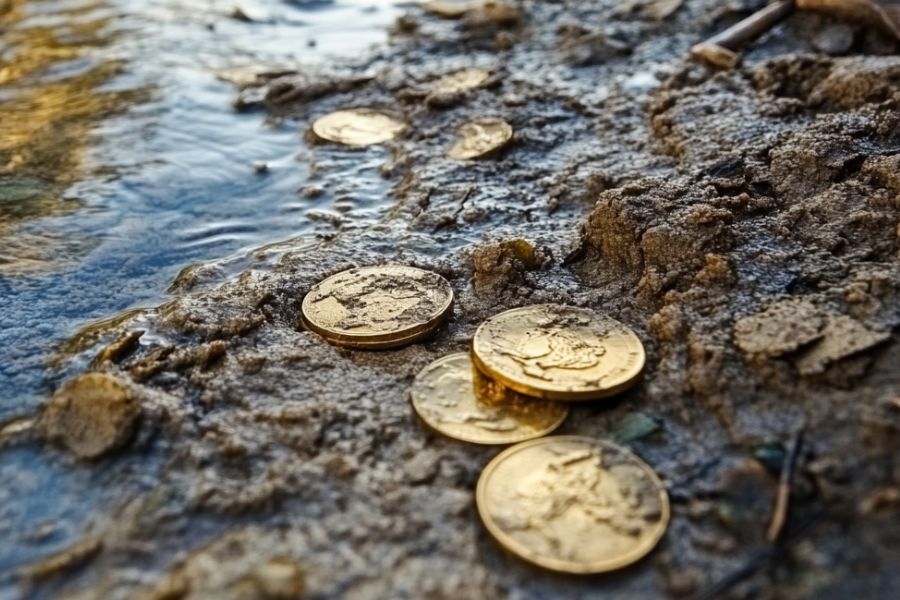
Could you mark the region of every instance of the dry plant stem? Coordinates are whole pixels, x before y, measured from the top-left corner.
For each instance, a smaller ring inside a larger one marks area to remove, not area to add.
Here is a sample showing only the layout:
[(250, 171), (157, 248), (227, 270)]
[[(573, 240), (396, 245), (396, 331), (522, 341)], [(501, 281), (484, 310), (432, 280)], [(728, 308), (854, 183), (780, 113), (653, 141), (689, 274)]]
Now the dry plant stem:
[(796, 469), (799, 453), (802, 446), (803, 435), (801, 431), (794, 434), (781, 472), (772, 519), (767, 532), (767, 540), (771, 543), (777, 542), (781, 536), (787, 521), (793, 475)]
[(737, 55), (733, 52), (744, 44), (757, 38), (789, 15), (794, 10), (794, 0), (778, 0), (709, 39), (694, 46), (691, 50), (692, 55), (720, 66), (734, 66), (737, 62)]

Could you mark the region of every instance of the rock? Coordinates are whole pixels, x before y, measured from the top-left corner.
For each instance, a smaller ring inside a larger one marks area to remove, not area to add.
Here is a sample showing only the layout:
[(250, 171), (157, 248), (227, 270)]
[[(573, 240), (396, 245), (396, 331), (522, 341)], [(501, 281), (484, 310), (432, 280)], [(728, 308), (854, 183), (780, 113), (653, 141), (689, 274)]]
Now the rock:
[(641, 412), (636, 412), (627, 415), (613, 427), (612, 434), (613, 439), (619, 443), (624, 444), (643, 438), (659, 430), (660, 426), (656, 420)]
[(768, 357), (777, 357), (793, 351), (822, 337), (825, 320), (822, 312), (807, 300), (790, 298), (770, 304), (764, 311), (740, 320), (734, 325), (734, 342), (746, 354), (750, 356), (762, 355)]
[(413, 457), (404, 464), (403, 469), (410, 482), (415, 483), (426, 483), (434, 479), (437, 473), (439, 467), (440, 455), (433, 451), (425, 449), (420, 451)]
[(87, 373), (68, 382), (50, 398), (39, 419), (39, 427), (45, 438), (63, 446), (80, 459), (96, 459), (126, 444), (134, 434), (141, 412), (140, 406), (127, 389), (111, 376), (103, 373)]
[(837, 56), (845, 54), (849, 51), (854, 42), (855, 32), (854, 28), (845, 24), (834, 24), (826, 27), (817, 34), (813, 40), (813, 46), (822, 52), (831, 56)]
[(543, 254), (527, 241), (520, 239), (515, 239), (487, 245), (478, 248), (474, 251), (472, 259), (475, 275), (474, 283), (477, 294), (494, 294), (510, 285), (521, 285), (524, 281), (523, 272), (539, 269), (545, 259)]
[(890, 338), (890, 333), (873, 331), (854, 319), (844, 315), (834, 315), (829, 318), (824, 330), (822, 339), (795, 362), (798, 371), (803, 375), (812, 375), (824, 372), (829, 364), (863, 351), (884, 342)]

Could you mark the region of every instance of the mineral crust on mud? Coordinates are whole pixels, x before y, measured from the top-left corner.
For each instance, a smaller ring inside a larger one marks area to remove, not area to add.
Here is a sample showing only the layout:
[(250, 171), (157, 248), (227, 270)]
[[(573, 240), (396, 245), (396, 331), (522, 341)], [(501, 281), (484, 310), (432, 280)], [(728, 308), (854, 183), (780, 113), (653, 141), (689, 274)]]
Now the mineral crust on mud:
[[(73, 568), (23, 583), (34, 598), (207, 598), (300, 596), (315, 598), (676, 598), (702, 592), (750, 564), (757, 564), (723, 595), (742, 598), (881, 598), (900, 588), (900, 463), (897, 459), (900, 428), (900, 49), (893, 38), (858, 27), (844, 56), (825, 55), (821, 35), (839, 22), (816, 14), (797, 14), (746, 51), (740, 68), (719, 71), (686, 59), (690, 46), (744, 16), (763, 2), (630, 2), (524, 2), (500, 16), (481, 13), (451, 21), (412, 6), (385, 48), (321, 78), (288, 75), (247, 91), (305, 132), (313, 116), (349, 106), (389, 107), (407, 122), (408, 130), (384, 149), (311, 148), (323, 195), (350, 167), (329, 157), (382, 152), (393, 205), (377, 227), (282, 244), (278, 260), (251, 267), (236, 278), (181, 286), (172, 302), (108, 333), (109, 342), (139, 327), (147, 333), (126, 351), (107, 352), (104, 368), (129, 382), (144, 414), (134, 442), (107, 460), (78, 468), (117, 474), (124, 483), (96, 509), (89, 535), (103, 545)], [(627, 436), (629, 446), (661, 475), (672, 501), (672, 524), (657, 550), (625, 573), (590, 579), (550, 575), (502, 553), (479, 524), (472, 499), (479, 472), (497, 451), (438, 437), (418, 424), (407, 397), (413, 376), (434, 358), (465, 349), (480, 321), (502, 310), (535, 303), (563, 303), (603, 312), (635, 329), (648, 352), (644, 378), (618, 402), (575, 406), (559, 433), (607, 438), (625, 423), (648, 423)], [(392, 351), (366, 352), (335, 348), (300, 325), (300, 301), (315, 283), (348, 267), (391, 262), (431, 269), (450, 281), (458, 299), (450, 322), (430, 341)], [(462, 163), (444, 156), (460, 124), (485, 115), (504, 119), (517, 131), (513, 143), (491, 159)], [(806, 440), (794, 474), (784, 545), (759, 564), (787, 443), (802, 428)], [(497, 80), (440, 103), (421, 103), (424, 83), (464, 68), (484, 68)]]

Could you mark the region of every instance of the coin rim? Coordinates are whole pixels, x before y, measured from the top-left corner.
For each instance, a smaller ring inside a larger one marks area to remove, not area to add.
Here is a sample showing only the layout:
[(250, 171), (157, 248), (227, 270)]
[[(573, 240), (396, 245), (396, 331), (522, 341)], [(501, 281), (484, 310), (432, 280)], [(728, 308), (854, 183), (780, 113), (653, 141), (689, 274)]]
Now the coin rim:
[[(454, 289), (447, 279), (435, 272), (406, 265), (389, 264), (385, 265), (372, 265), (360, 267), (352, 267), (333, 274), (313, 285), (304, 296), (300, 308), (301, 321), (307, 328), (337, 345), (367, 349), (383, 349), (410, 344), (425, 338), (436, 330), (452, 313), (455, 297)], [(377, 270), (384, 269), (389, 267), (407, 269), (435, 275), (445, 283), (449, 294), (448, 300), (432, 319), (393, 332), (374, 334), (358, 334), (338, 332), (316, 323), (307, 315), (307, 301), (315, 290), (327, 282), (350, 271)]]
[[(430, 429), (448, 438), (469, 443), (487, 446), (510, 445), (530, 440), (548, 435), (560, 427), (570, 415), (570, 406), (566, 403), (560, 402), (556, 403), (563, 408), (561, 417), (547, 428), (533, 434), (521, 435), (512, 440), (496, 441), (486, 441), (449, 433), (435, 425), (424, 415), (417, 404), (415, 390), (421, 376), (432, 367), (461, 355), (467, 357), (472, 360), (471, 353), (465, 352), (455, 352), (436, 359), (421, 369), (414, 379), (410, 388), (409, 399), (414, 411), (421, 421)], [(545, 399), (533, 398), (537, 403)]]
[[(317, 138), (323, 141), (354, 147), (362, 147), (383, 144), (396, 138), (408, 128), (408, 124), (392, 115), (383, 111), (369, 107), (349, 107), (339, 109), (320, 115), (313, 120), (310, 129)], [(320, 123), (323, 119), (341, 112), (353, 113), (366, 112), (375, 113), (388, 118), (402, 125), (402, 128), (394, 135), (387, 139), (376, 142), (360, 143), (349, 142), (326, 135), (320, 131)]]
[[(654, 469), (630, 449), (608, 440), (574, 435), (544, 437), (523, 442), (505, 449), (492, 459), (483, 469), (476, 486), (476, 507), (483, 524), (490, 534), (501, 547), (523, 560), (543, 568), (554, 571), (582, 575), (605, 573), (626, 567), (640, 560), (654, 550), (667, 531), (671, 517), (670, 501), (666, 487)], [(497, 526), (490, 514), (485, 497), (489, 479), (498, 466), (504, 462), (508, 456), (537, 445), (555, 442), (575, 442), (611, 447), (626, 454), (640, 465), (649, 476), (658, 489), (662, 506), (657, 529), (648, 544), (615, 559), (598, 563), (582, 564), (555, 558), (545, 558), (535, 553), (528, 553), (516, 548), (519, 544)]]
[[(466, 67), (447, 72), (428, 82), (428, 86), (434, 91), (440, 93), (446, 93), (453, 94), (462, 93), (474, 90), (484, 86), (491, 78), (491, 71), (478, 67)], [(439, 90), (438, 87), (439, 82), (455, 75), (467, 72), (478, 72), (484, 74), (484, 78), (480, 80), (478, 84), (451, 90)]]
[[(503, 118), (497, 117), (484, 117), (467, 121), (456, 128), (456, 138), (451, 146), (446, 152), (447, 157), (452, 160), (463, 161), (476, 160), (482, 158), (488, 157), (508, 146), (514, 135), (514, 130), (511, 124)], [(503, 123), (508, 130), (508, 136), (498, 145), (478, 154), (471, 156), (461, 157), (452, 155), (453, 150), (460, 141), (460, 131), (467, 125), (485, 121), (497, 121)]]
[[(640, 378), (646, 366), (646, 351), (642, 342), (633, 329), (613, 318), (596, 312), (590, 309), (568, 305), (545, 303), (514, 308), (493, 315), (481, 323), (474, 333), (472, 340), (472, 357), (476, 365), (483, 373), (522, 394), (558, 401), (585, 401), (596, 400), (611, 397), (625, 391), (635, 385)], [(594, 318), (600, 316), (618, 324), (632, 335), (636, 341), (641, 352), (640, 365), (631, 377), (620, 383), (607, 388), (581, 391), (551, 390), (537, 387), (504, 374), (493, 368), (480, 356), (476, 346), (479, 335), (492, 320), (512, 312), (529, 310), (540, 306), (549, 307), (562, 307), (591, 313)]]

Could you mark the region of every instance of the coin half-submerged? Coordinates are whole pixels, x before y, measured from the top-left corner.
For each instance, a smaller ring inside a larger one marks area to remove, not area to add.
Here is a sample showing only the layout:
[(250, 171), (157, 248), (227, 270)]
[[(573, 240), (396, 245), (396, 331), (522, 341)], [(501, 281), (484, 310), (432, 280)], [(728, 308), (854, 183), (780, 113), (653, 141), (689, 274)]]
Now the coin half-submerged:
[(545, 568), (563, 572), (581, 574), (600, 573), (624, 567), (638, 560), (650, 552), (665, 533), (670, 515), (669, 500), (664, 486), (652, 469), (628, 450), (609, 442), (578, 436), (552, 436), (522, 443), (507, 449), (492, 460), (481, 474), (476, 491), (477, 508), (487, 529), (502, 546), (519, 557)]
[(318, 118), (312, 123), (312, 131), (318, 138), (328, 141), (354, 146), (363, 146), (382, 143), (393, 139), (405, 128), (405, 124), (385, 114), (369, 108), (355, 108), (332, 112)]
[(473, 341), (473, 359), (477, 367), (489, 376), (522, 394), (555, 400), (587, 400), (605, 397), (621, 392), (635, 383), (644, 366), (645, 356), (643, 345), (633, 331), (618, 321), (583, 308), (551, 304), (542, 304), (513, 309), (490, 317), (476, 331)]
[(435, 92), (444, 93), (455, 93), (467, 91), (476, 88), (486, 82), (490, 76), (489, 72), (483, 69), (473, 68), (468, 68), (445, 75), (431, 82), (430, 86)]
[(484, 157), (506, 146), (512, 138), (514, 129), (505, 121), (498, 118), (483, 118), (466, 123), (459, 128), (456, 141), (447, 153), (448, 157), (457, 160), (466, 160)]
[(447, 280), (435, 273), (412, 267), (397, 265), (385, 265), (350, 269), (330, 276), (312, 288), (302, 302), (302, 318), (307, 327), (335, 344), (361, 349), (381, 349), (397, 347), (413, 343), (430, 336), (452, 311), (453, 291)]
[(418, 374), (411, 389), (411, 401), (416, 412), (428, 426), (449, 437), (476, 444), (510, 444), (546, 435), (558, 427), (570, 412), (567, 404), (525, 397), (488, 379), (476, 371), (468, 353), (456, 353), (441, 358), (431, 363)]

